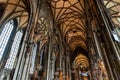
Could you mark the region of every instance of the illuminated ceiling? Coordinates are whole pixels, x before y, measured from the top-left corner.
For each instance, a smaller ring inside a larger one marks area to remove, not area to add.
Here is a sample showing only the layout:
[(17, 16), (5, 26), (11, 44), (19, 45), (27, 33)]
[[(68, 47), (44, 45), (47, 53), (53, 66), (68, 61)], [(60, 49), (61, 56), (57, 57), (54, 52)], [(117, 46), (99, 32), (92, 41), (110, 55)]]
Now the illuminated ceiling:
[(78, 46), (83, 48), (85, 50), (87, 49), (86, 44), (86, 32), (85, 17), (85, 12), (84, 1), (86, 0), (54, 0), (50, 1), (51, 6), (54, 17), (54, 19), (56, 22), (56, 23), (60, 25), (61, 26), (59, 26), (63, 35), (70, 47), (73, 52), (77, 46), (78, 48)]
[[(49, 0), (48, 3), (50, 3), (50, 4), (52, 11), (55, 22), (60, 25), (61, 26), (59, 26), (63, 35), (63, 36), (66, 40), (70, 47), (73, 52), (78, 46), (84, 49), (85, 50), (87, 50), (86, 43), (86, 30), (87, 28), (85, 22), (85, 8), (83, 4), (85, 3), (85, 0)], [(0, 4), (3, 4), (4, 10), (4, 12), (2, 16), (0, 21), (1, 23), (12, 18), (16, 18), (18, 21), (18, 27), (21, 28), (25, 28), (27, 25), (30, 11), (34, 10), (36, 9), (35, 4), (36, 1), (34, 0), (0, 0)], [(109, 10), (111, 14), (112, 18), (115, 23), (115, 24), (120, 25), (120, 24), (117, 19), (118, 18), (120, 18), (120, 0), (104, 0), (105, 5)], [(34, 5), (32, 9), (30, 6), (32, 4)]]
[(88, 58), (84, 55), (83, 54), (79, 54), (75, 59), (74, 62), (75, 60), (75, 66), (77, 67), (84, 68), (88, 68), (89, 66), (89, 62)]
[[(54, 17), (55, 20), (57, 24), (60, 24), (60, 28), (64, 37), (69, 45), (72, 51), (74, 51), (78, 46), (84, 49), (85, 50), (87, 50), (86, 43), (86, 27), (87, 29), (85, 22), (85, 5), (84, 7), (85, 0), (50, 0), (50, 2), (52, 10)], [(118, 21), (118, 17), (120, 20), (120, 0), (104, 0), (105, 7), (109, 10), (111, 16), (114, 23), (120, 26), (120, 22)]]

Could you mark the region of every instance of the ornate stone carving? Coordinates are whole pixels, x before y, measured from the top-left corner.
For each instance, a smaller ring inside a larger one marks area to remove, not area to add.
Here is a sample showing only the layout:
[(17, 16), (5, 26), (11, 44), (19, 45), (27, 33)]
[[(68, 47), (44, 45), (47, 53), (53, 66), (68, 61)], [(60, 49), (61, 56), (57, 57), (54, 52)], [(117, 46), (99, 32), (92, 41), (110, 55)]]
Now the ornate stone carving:
[(34, 35), (33, 39), (34, 37), (34, 42), (39, 41), (45, 39), (47, 39), (49, 28), (50, 25), (49, 24), (48, 20), (44, 18), (40, 18), (37, 23), (36, 27), (34, 29)]
[(46, 34), (47, 36), (48, 31), (48, 27), (49, 23), (48, 23), (47, 19), (43, 18), (40, 18), (38, 21), (38, 23), (34, 30), (35, 34)]

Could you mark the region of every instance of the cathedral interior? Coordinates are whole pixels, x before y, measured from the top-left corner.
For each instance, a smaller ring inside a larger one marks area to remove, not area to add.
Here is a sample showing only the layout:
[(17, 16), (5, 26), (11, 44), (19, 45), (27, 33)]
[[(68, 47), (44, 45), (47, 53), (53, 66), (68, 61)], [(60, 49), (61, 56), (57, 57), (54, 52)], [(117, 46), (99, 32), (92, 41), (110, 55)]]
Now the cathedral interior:
[(120, 0), (0, 0), (0, 80), (120, 80)]

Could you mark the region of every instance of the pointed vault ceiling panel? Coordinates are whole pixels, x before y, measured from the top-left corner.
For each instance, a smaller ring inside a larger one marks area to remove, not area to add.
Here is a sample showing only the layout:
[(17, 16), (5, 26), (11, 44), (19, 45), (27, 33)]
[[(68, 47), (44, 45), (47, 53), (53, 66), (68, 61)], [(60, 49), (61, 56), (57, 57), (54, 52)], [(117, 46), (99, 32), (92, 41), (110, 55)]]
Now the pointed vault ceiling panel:
[[(59, 26), (63, 35), (66, 39), (66, 40), (73, 51), (78, 45), (80, 46), (86, 50), (85, 45), (86, 45), (85, 43), (86, 39), (85, 35), (86, 37), (86, 30), (84, 12), (85, 14), (84, 7), (85, 9), (84, 4), (84, 0), (51, 0), (50, 3), (52, 10), (52, 14), (53, 12), (54, 20), (61, 26)], [(78, 36), (79, 36), (80, 36), (78, 40), (78, 38), (73, 38)], [(74, 41), (69, 43), (70, 40)]]

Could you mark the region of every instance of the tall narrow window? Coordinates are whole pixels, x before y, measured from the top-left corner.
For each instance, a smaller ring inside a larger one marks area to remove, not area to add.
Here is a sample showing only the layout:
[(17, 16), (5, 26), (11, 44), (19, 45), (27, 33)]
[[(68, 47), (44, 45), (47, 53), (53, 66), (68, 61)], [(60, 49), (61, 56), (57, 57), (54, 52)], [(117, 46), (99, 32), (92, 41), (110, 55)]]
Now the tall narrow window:
[(0, 62), (2, 58), (7, 45), (11, 34), (14, 26), (14, 21), (12, 20), (10, 21), (6, 24), (5, 25), (0, 35)]
[(37, 48), (37, 44), (34, 44), (34, 46), (32, 50), (31, 61), (30, 74), (33, 74), (34, 73), (35, 65), (36, 53)]
[(18, 31), (15, 36), (12, 46), (10, 52), (10, 54), (5, 66), (5, 69), (9, 69), (9, 70), (13, 69), (14, 63), (18, 52), (20, 43), (22, 38), (23, 32), (22, 31)]

